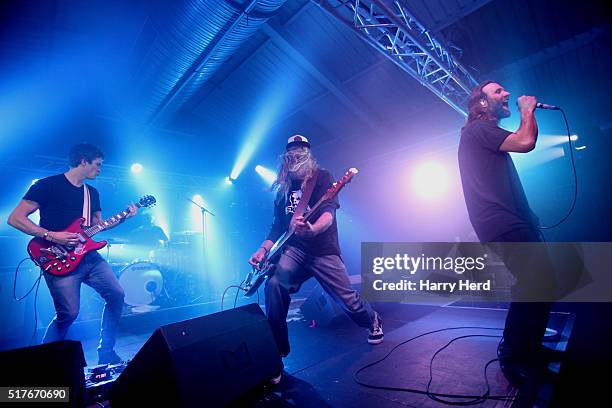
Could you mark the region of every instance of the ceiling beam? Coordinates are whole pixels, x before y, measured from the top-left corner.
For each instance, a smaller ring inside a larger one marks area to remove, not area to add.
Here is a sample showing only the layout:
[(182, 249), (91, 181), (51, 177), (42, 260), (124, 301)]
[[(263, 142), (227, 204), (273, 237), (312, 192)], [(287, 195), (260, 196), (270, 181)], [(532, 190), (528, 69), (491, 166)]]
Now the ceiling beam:
[(463, 5), (458, 8), (453, 12), (447, 15), (446, 18), (434, 25), (430, 30), (435, 33), (438, 33), (453, 24), (457, 22), (466, 16), (470, 14), (483, 7), (493, 0), (474, 0), (468, 5)]
[(575, 36), (569, 39), (560, 42), (555, 45), (532, 54), (517, 61), (506, 65), (489, 73), (482, 77), (493, 78), (505, 78), (513, 76), (521, 72), (532, 68), (585, 46), (591, 43), (600, 37), (608, 31), (605, 27), (597, 27), (593, 29)]
[(262, 26), (261, 30), (266, 33), (275, 44), (303, 69), (314, 78), (328, 91), (338, 99), (342, 105), (355, 115), (360, 120), (374, 131), (378, 132), (378, 125), (370, 119), (370, 115), (354, 102), (354, 98), (336, 85), (343, 82), (338, 78), (334, 78), (331, 73), (324, 73), (310, 62), (291, 42), (291, 36), (281, 27), (270, 21)]

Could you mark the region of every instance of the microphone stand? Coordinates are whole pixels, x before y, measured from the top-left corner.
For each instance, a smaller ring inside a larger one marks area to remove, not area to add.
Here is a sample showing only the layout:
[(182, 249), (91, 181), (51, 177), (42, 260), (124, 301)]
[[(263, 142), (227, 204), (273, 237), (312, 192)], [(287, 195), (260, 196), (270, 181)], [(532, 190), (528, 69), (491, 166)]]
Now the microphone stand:
[[(208, 276), (208, 270), (206, 262), (206, 212), (212, 216), (216, 215), (202, 205), (196, 202), (190, 198), (185, 198), (201, 210), (202, 216), (202, 259), (203, 265), (206, 275), (207, 281), (210, 282), (210, 276)], [(198, 297), (189, 303), (193, 303), (197, 300), (204, 296), (204, 293)]]

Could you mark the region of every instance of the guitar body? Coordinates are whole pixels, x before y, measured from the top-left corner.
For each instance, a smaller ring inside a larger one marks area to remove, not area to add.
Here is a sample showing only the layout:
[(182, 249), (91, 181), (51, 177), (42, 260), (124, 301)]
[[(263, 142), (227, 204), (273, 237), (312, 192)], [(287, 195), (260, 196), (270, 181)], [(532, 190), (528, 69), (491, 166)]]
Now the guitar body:
[(266, 262), (266, 266), (257, 271), (253, 272), (253, 274), (249, 284), (244, 287), (245, 291), (244, 296), (249, 297), (256, 293), (258, 289), (265, 281), (271, 274), (274, 267), (274, 265), (270, 263)]
[(33, 238), (28, 244), (27, 249), (31, 258), (40, 268), (49, 273), (56, 276), (63, 276), (68, 274), (75, 270), (85, 255), (90, 252), (101, 249), (107, 245), (106, 241), (95, 242), (85, 234), (82, 224), (85, 221), (83, 217), (74, 221), (65, 229), (61, 232), (70, 232), (79, 234), (79, 243), (74, 247), (65, 246), (48, 241), (42, 238)]
[[(107, 241), (101, 241), (97, 242), (91, 239), (93, 235), (107, 229), (112, 228), (126, 220), (130, 214), (130, 209), (129, 207), (123, 211), (96, 224), (89, 227), (83, 228), (84, 218), (79, 218), (75, 220), (65, 229), (60, 232), (76, 233), (78, 236), (78, 245), (72, 246), (60, 245), (38, 237), (34, 238), (28, 243), (27, 250), (33, 262), (46, 272), (56, 276), (64, 276), (69, 274), (76, 268), (87, 253), (101, 249), (107, 245)], [(147, 195), (140, 198), (135, 207), (139, 208), (143, 207), (147, 208), (156, 205), (156, 198), (150, 195)]]

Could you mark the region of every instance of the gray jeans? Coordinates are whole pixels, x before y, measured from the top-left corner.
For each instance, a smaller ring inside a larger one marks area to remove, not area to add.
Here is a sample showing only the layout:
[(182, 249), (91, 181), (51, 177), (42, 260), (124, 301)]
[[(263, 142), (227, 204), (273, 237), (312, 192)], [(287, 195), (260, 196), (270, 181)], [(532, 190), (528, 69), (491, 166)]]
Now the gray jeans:
[(314, 276), (321, 286), (344, 310), (353, 321), (360, 326), (368, 329), (372, 328), (375, 316), (375, 312), (367, 302), (361, 299), (359, 293), (352, 288), (342, 259), (337, 255), (313, 256), (308, 255), (298, 248), (288, 246), (277, 261), (273, 275), (267, 280), (265, 290), (265, 299), (266, 313), (279, 350), (282, 355), (287, 355), (290, 350), (286, 319), (290, 302), (290, 294), (298, 291), (302, 283), (311, 277)]
[(55, 317), (49, 325), (43, 339), (43, 343), (64, 339), (69, 328), (78, 315), (80, 304), (80, 292), (81, 284), (84, 283), (91, 287), (105, 300), (98, 351), (109, 351), (114, 348), (119, 320), (121, 316), (125, 294), (110, 266), (96, 251), (86, 255), (76, 269), (70, 274), (63, 276), (55, 276), (48, 273), (43, 273), (53, 299), (56, 312)]

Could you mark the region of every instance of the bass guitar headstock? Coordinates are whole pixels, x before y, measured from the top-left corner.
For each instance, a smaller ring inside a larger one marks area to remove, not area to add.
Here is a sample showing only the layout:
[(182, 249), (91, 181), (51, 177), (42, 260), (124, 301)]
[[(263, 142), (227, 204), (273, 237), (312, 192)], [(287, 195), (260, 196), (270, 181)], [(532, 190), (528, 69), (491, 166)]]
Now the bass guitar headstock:
[(333, 183), (331, 187), (328, 189), (324, 195), (324, 200), (330, 200), (334, 198), (339, 192), (343, 188), (349, 183), (351, 182), (353, 177), (358, 174), (358, 170), (355, 168), (350, 168), (344, 175), (342, 178)]

